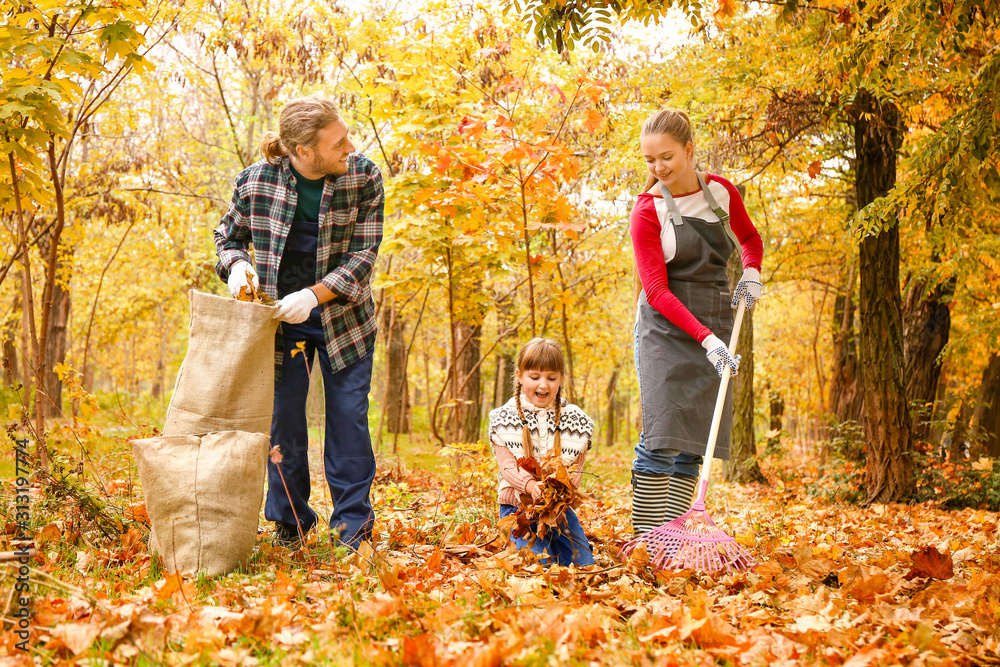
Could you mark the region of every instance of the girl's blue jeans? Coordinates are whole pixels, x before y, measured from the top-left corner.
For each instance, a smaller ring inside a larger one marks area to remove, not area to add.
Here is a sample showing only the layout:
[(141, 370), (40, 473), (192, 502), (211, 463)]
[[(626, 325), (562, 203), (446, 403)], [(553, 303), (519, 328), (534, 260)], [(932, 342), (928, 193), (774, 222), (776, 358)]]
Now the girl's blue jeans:
[[(676, 449), (668, 448), (649, 451), (645, 447), (644, 433), (640, 432), (639, 441), (634, 450), (635, 456), (632, 468), (632, 472), (654, 476), (670, 476), (677, 474), (698, 477), (704, 459), (703, 455), (693, 454)], [(638, 320), (634, 328), (634, 360), (637, 378), (639, 378), (639, 363)], [(639, 380), (641, 394), (641, 379), (640, 382)]]
[[(529, 547), (534, 554), (547, 553), (549, 557), (538, 561), (546, 566), (554, 562), (563, 566), (573, 564), (579, 566), (593, 565), (595, 561), (588, 541), (577, 517), (572, 509), (566, 509), (566, 523), (558, 530), (548, 530), (544, 538), (537, 537), (537, 523), (531, 523), (532, 534), (526, 538), (515, 538), (511, 533), (511, 538), (518, 548)], [(517, 512), (517, 507), (502, 503), (499, 507), (499, 516), (502, 518)]]

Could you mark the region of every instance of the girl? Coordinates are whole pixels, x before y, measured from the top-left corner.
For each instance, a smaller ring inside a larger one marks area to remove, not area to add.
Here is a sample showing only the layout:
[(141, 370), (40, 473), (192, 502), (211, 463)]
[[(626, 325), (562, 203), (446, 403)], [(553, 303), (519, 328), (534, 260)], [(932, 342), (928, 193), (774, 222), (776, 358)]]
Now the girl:
[[(539, 459), (553, 449), (560, 453), (574, 487), (578, 487), (582, 478), (585, 457), (590, 445), (595, 423), (579, 408), (561, 398), (561, 386), (564, 370), (564, 359), (558, 344), (550, 339), (534, 338), (522, 347), (517, 356), (515, 372), (516, 388), (514, 397), (504, 405), (490, 412), (489, 436), (499, 468), (499, 487), (500, 519), (516, 512), (520, 493), (529, 493), (536, 501), (541, 495), (540, 481), (517, 467), (516, 459), (533, 456)], [(536, 555), (545, 552), (551, 557), (540, 561), (545, 565), (553, 560), (560, 565), (588, 566), (594, 563), (592, 552), (583, 530), (573, 510), (567, 509), (566, 522), (558, 531), (547, 531), (543, 539), (535, 535), (530, 539), (513, 538), (518, 548), (529, 546)], [(537, 525), (533, 524), (530, 530), (537, 533)]]
[[(640, 144), (649, 173), (643, 193), (639, 194), (631, 215), (630, 233), (640, 282), (635, 329), (635, 358), (640, 385), (643, 425), (632, 468), (634, 533), (640, 534), (679, 516), (690, 508), (706, 446), (721, 373), (727, 365), (734, 375), (739, 367), (740, 355), (730, 356), (726, 346), (734, 325), (732, 311), (743, 298), (749, 310), (761, 294), (760, 270), (763, 244), (734, 185), (722, 177), (694, 170), (692, 125), (684, 112), (664, 110), (650, 116), (641, 129)], [(731, 299), (725, 269), (736, 241), (741, 245), (744, 272)], [(728, 461), (732, 403), (731, 384), (714, 456)]]

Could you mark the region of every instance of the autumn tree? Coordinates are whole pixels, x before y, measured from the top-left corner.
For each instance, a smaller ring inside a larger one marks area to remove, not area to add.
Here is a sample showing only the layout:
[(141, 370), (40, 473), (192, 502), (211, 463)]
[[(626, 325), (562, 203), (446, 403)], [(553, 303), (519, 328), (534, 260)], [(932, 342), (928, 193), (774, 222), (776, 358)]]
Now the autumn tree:
[[(31, 360), (34, 384), (35, 433), (43, 467), (48, 461), (44, 442), (45, 418), (61, 411), (61, 382), (52, 369), (65, 356), (70, 304), (68, 285), (71, 279), (73, 247), (66, 245), (64, 234), (73, 225), (67, 199), (87, 151), (87, 137), (104, 107), (128, 77), (149, 68), (148, 51), (174, 27), (178, 10), (167, 2), (151, 9), (140, 2), (101, 3), (89, 1), (58, 5), (12, 5), (7, 8), (2, 47), (5, 61), (14, 65), (0, 86), (0, 122), (8, 168), (5, 178), (10, 188), (1, 205), (6, 218), (15, 222), (18, 250), (8, 256), (17, 256), (21, 264), (21, 303), (31, 348), (21, 352)], [(37, 261), (40, 272), (32, 272), (32, 263)]]
[[(532, 68), (540, 56), (513, 25), (470, 9), (478, 28), (470, 32), (459, 25), (435, 28), (430, 20), (402, 28), (411, 42), (357, 50), (344, 60), (351, 71), (352, 109), (391, 173), (387, 188), (390, 212), (381, 263), (387, 273), (379, 284), (398, 293), (392, 299), (407, 300), (428, 289), (435, 293), (427, 313), (446, 322), (440, 330), (448, 344), (447, 369), (431, 408), (430, 423), (440, 441), (477, 439), (482, 405), (483, 371), (495, 365), (483, 363), (492, 355), (506, 352), (531, 335), (554, 335), (560, 339), (572, 364), (571, 313), (574, 286), (567, 258), (591, 256), (584, 242), (587, 223), (580, 219), (573, 192), (590, 162), (577, 155), (582, 138), (594, 135), (605, 118), (598, 108), (607, 86), (587, 75), (586, 67), (572, 67), (545, 53), (547, 74)], [(351, 38), (365, 44), (394, 20), (390, 15), (354, 27)], [(571, 370), (566, 392), (572, 391), (577, 373)], [(448, 44), (449, 58), (440, 57), (442, 45)]]

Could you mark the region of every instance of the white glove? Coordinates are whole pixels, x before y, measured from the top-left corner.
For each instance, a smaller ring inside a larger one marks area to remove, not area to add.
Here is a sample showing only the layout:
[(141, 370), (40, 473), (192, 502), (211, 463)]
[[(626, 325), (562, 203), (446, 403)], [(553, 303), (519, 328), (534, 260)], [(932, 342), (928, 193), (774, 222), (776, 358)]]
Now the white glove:
[(305, 288), (286, 296), (277, 303), (278, 308), (275, 312), (274, 317), (284, 322), (292, 324), (297, 324), (307, 320), (313, 308), (320, 304), (318, 298), (313, 289)]
[(737, 375), (738, 370), (741, 359), (741, 355), (730, 355), (730, 354), (725, 344), (713, 334), (711, 334), (703, 340), (701, 344), (706, 351), (706, 356), (710, 362), (714, 365), (720, 377), (722, 377), (724, 369), (729, 368), (730, 376)]
[(762, 293), (762, 284), (760, 281), (760, 274), (759, 270), (751, 268), (746, 268), (734, 292), (732, 303), (734, 309), (738, 307), (741, 298), (745, 298), (747, 311), (752, 309), (756, 301), (759, 300)]
[[(231, 267), (228, 282), (228, 286), (233, 297), (237, 297), (243, 287), (249, 288), (251, 282), (254, 289), (259, 289), (259, 281), (258, 276), (252, 265), (248, 262), (244, 260), (239, 260)], [(249, 283), (247, 274), (250, 274), (250, 278)]]

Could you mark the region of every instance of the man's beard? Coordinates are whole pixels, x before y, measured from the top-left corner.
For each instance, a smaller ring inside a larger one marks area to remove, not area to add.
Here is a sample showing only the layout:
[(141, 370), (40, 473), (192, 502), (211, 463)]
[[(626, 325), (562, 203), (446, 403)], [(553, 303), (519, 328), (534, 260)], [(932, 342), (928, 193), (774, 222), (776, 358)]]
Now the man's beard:
[(346, 173), (347, 163), (342, 164), (338, 161), (329, 160), (317, 155), (313, 159), (309, 167), (313, 172), (325, 175), (338, 175)]

